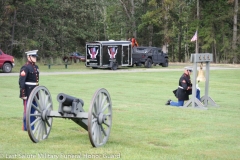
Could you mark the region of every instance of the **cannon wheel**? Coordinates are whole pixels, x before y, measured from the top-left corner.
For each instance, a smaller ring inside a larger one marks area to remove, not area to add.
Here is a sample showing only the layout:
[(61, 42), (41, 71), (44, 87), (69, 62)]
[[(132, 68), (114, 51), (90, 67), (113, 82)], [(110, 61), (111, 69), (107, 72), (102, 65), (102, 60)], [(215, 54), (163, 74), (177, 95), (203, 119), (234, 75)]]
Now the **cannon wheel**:
[(91, 143), (93, 147), (99, 147), (103, 145), (107, 142), (110, 135), (111, 128), (112, 124), (112, 104), (110, 96), (107, 90), (103, 88), (99, 89), (94, 93), (94, 94), (91, 101), (90, 107), (88, 113), (88, 132), (90, 140)]
[(50, 132), (52, 126), (53, 118), (48, 117), (48, 116), (53, 109), (53, 105), (52, 100), (50, 93), (46, 87), (42, 86), (36, 86), (32, 91), (28, 99), (27, 106), (26, 118), (26, 122), (28, 134), (31, 140), (35, 143), (36, 143), (47, 138)]

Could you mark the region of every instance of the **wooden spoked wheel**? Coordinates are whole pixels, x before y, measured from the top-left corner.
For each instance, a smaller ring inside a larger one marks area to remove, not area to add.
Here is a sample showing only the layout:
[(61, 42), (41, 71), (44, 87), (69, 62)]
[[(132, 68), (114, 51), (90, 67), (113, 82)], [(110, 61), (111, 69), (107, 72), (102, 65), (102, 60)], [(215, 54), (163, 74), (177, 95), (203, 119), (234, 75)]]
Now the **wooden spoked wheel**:
[(26, 123), (28, 134), (31, 140), (35, 143), (36, 143), (47, 138), (50, 132), (52, 126), (53, 118), (48, 116), (53, 109), (53, 105), (52, 100), (50, 93), (46, 87), (42, 86), (36, 86), (32, 91), (28, 99), (27, 103), (26, 122)]
[(88, 113), (88, 132), (90, 140), (91, 143), (93, 147), (99, 147), (103, 145), (107, 142), (110, 135), (111, 128), (112, 124), (112, 104), (110, 96), (107, 90), (103, 88), (101, 88), (96, 91), (92, 98), (90, 106)]

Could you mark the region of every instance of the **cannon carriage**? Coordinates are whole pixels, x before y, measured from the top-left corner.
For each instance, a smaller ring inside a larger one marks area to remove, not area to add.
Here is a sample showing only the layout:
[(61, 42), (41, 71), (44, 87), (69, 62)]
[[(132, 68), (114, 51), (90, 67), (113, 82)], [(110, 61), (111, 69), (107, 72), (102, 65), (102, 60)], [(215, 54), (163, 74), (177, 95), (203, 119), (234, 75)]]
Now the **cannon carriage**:
[(102, 146), (107, 142), (110, 135), (111, 128), (112, 124), (112, 104), (110, 96), (107, 90), (103, 88), (98, 89), (94, 94), (91, 101), (89, 111), (85, 112), (83, 108), (84, 104), (83, 100), (60, 92), (57, 96), (57, 101), (59, 102), (59, 106), (58, 111), (53, 111), (53, 104), (51, 95), (49, 91), (46, 87), (42, 86), (37, 86), (31, 93), (28, 99), (27, 105), (26, 120), (28, 134), (31, 140), (35, 143), (47, 139), (50, 133), (52, 126), (53, 118), (66, 118), (70, 119), (83, 128), (88, 132), (89, 138), (91, 143), (93, 147), (98, 147)]

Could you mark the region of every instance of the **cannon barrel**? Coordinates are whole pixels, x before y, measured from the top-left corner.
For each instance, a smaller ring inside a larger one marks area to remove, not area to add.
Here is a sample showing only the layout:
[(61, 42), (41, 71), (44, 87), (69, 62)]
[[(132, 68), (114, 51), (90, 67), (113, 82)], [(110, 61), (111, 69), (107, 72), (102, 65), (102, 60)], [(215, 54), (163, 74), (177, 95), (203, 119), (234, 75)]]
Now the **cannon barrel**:
[(71, 106), (74, 100), (75, 101), (80, 101), (83, 107), (84, 105), (84, 101), (81, 99), (62, 93), (59, 93), (57, 97), (57, 101), (60, 103), (61, 103), (65, 106)]
[(70, 113), (75, 115), (76, 116), (78, 112), (84, 112), (83, 107), (84, 103), (83, 100), (79, 99), (80, 98), (73, 97), (69, 95), (63, 93), (59, 93), (57, 97), (57, 101), (59, 102), (59, 107), (58, 112), (62, 115)]

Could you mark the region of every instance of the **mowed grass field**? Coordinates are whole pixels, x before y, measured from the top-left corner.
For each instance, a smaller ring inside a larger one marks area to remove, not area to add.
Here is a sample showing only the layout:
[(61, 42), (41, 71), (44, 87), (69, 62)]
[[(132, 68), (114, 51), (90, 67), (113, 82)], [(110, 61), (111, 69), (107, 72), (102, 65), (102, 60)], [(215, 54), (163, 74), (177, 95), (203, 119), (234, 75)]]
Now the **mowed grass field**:
[[(93, 94), (98, 88), (104, 88), (108, 90), (112, 100), (113, 120), (112, 128), (109, 140), (103, 147), (97, 148), (92, 147), (89, 139), (88, 132), (69, 119), (54, 118), (51, 132), (47, 139), (38, 143), (33, 143), (30, 139), (27, 132), (22, 131), (22, 122), (23, 108), (22, 101), (19, 96), (18, 76), (0, 76), (0, 159), (113, 159), (136, 160), (190, 160), (194, 159), (215, 160), (240, 160), (240, 69), (236, 68), (224, 70), (210, 70), (209, 95), (220, 107), (215, 107), (209, 106), (207, 110), (194, 109), (190, 107), (186, 109), (175, 107), (166, 106), (165, 103), (169, 98), (176, 100), (172, 92), (178, 85), (178, 80), (183, 72), (183, 65), (172, 65), (170, 64), (168, 68), (156, 67), (152, 69), (129, 68), (135, 70), (141, 69), (137, 72), (131, 72), (128, 68), (117, 71), (113, 71), (100, 69), (94, 70), (83, 66), (85, 65), (70, 65), (67, 70), (63, 66), (54, 66), (50, 69), (46, 66), (40, 65), (40, 85), (46, 87), (50, 92), (53, 100), (54, 110), (58, 110), (58, 103), (56, 99), (58, 93), (65, 93), (83, 99), (85, 104), (84, 108), (87, 113)], [(47, 72), (76, 72), (76, 74), (43, 75)], [(205, 87), (203, 81), (199, 85), (201, 88), (201, 96), (203, 96)], [(19, 73), (20, 66), (16, 66), (12, 72)], [(79, 74), (79, 72), (92, 72), (92, 74)], [(147, 72), (147, 70), (154, 70), (154, 72)], [(120, 72), (128, 70), (130, 72)]]

